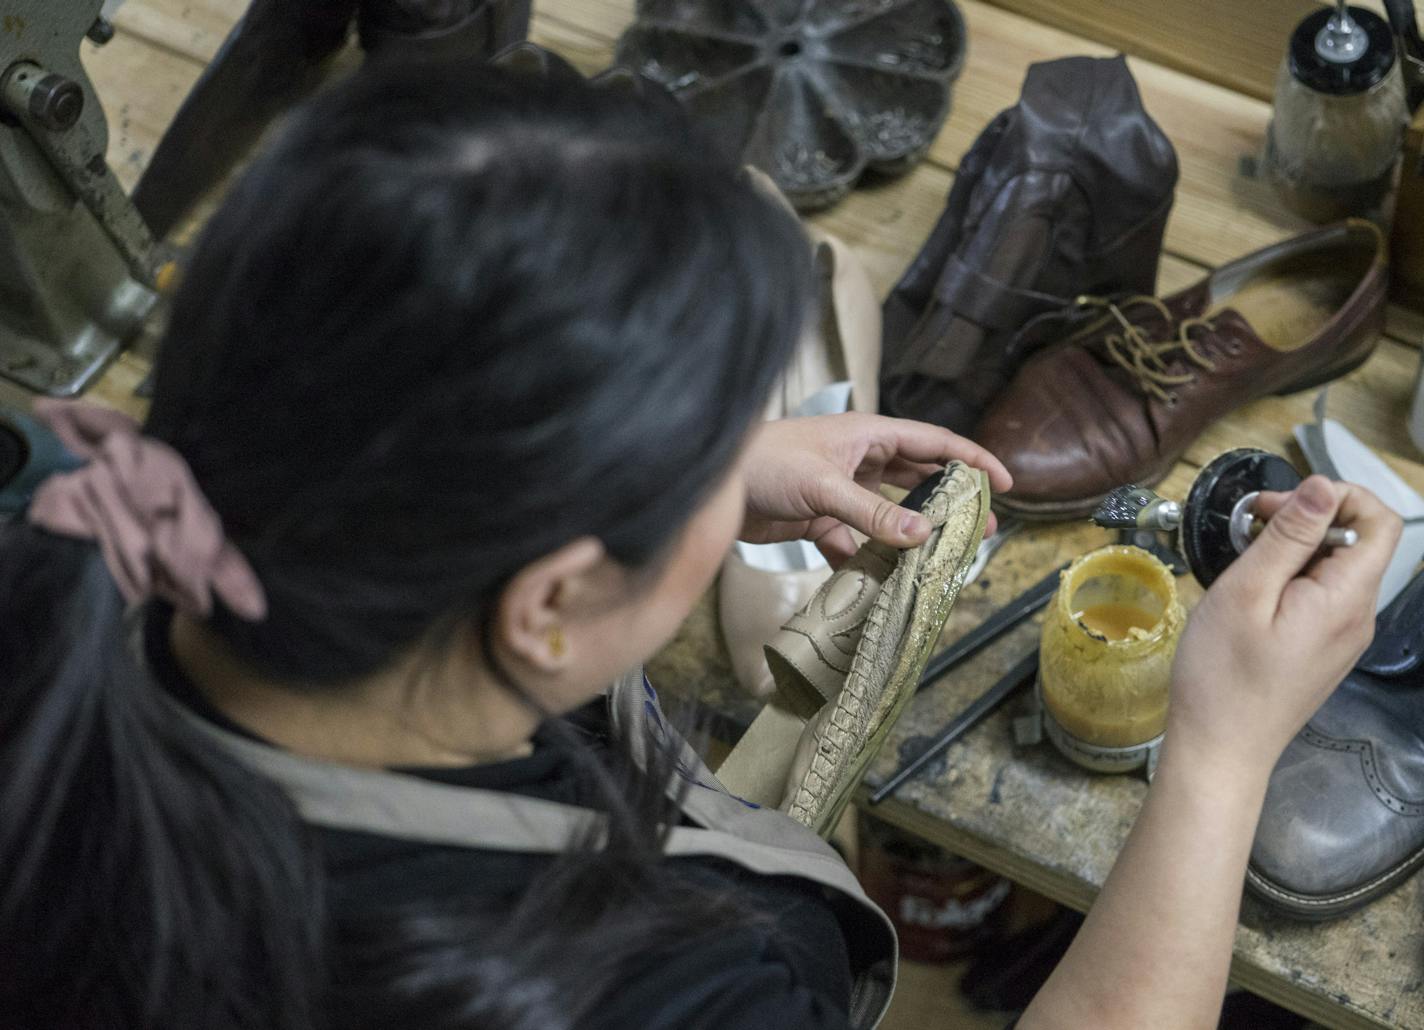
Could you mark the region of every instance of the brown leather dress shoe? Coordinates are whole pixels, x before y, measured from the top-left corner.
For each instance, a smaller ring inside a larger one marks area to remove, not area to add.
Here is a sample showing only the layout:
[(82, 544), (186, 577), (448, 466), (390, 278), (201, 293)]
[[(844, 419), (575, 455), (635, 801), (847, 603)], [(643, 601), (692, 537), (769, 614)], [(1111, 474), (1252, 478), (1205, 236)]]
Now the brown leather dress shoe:
[(980, 423), (975, 439), (1002, 460), (1014, 477), (1014, 491), (995, 500), (1007, 512), (1029, 520), (1086, 516), (1111, 489), (1128, 482), (1152, 485), (1164, 477), (1200, 432), (1214, 420), (1261, 396), (1299, 391), (1343, 375), (1367, 360), (1384, 325), (1387, 279), (1384, 239), (1373, 223), (1352, 219), (1265, 248), (1222, 267), (1194, 286), (1165, 299), (1142, 296), (1116, 300), (1088, 297), (1026, 332), (1041, 332), (1052, 322), (1069, 335), (1028, 360)]

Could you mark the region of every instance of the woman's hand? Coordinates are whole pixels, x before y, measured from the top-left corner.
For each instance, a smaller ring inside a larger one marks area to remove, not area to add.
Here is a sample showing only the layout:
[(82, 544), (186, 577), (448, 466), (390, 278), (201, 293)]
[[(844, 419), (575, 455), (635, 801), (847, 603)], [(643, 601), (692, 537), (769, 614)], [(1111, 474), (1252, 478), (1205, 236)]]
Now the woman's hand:
[[(1284, 747), (1348, 673), (1372, 639), (1376, 600), (1382, 576), (1402, 532), (1400, 519), (1366, 489), (1313, 476), (1290, 494), (1263, 494), (1255, 512), (1270, 519), (1261, 535), (1208, 590), (1183, 633), (1175, 663), (1167, 739), (1224, 769), (1267, 777)], [(1324, 534), (1333, 523), (1357, 529), (1360, 541), (1353, 547), (1321, 550)]]
[[(1352, 667), (1371, 639), (1377, 591), (1400, 532), (1400, 520), (1366, 490), (1312, 476), (1290, 494), (1263, 495), (1255, 511), (1271, 518), (1261, 536), (1216, 580), (1194, 612), (1178, 648), (1166, 734), (1159, 768), (1129, 839), (1071, 948), (1018, 1024), (1024, 1030), (1065, 1027), (1213, 1027), (1218, 1021), (1239, 913), (1243, 878), (1269, 775), (1285, 745)], [(1326, 530), (1335, 522), (1357, 529), (1361, 540), (1352, 547), (1320, 552)]]
[(915, 547), (929, 537), (928, 521), (878, 494), (882, 482), (910, 490), (952, 460), (961, 460), (988, 473), (992, 490), (1007, 491), (1013, 482), (1005, 467), (984, 449), (947, 430), (917, 422), (872, 415), (850, 414), (786, 419), (770, 422), (755, 431), (743, 464), (747, 488), (747, 517), (740, 537), (748, 542), (761, 543), (800, 539), (812, 540), (834, 566), (856, 552), (850, 528), (897, 548)]

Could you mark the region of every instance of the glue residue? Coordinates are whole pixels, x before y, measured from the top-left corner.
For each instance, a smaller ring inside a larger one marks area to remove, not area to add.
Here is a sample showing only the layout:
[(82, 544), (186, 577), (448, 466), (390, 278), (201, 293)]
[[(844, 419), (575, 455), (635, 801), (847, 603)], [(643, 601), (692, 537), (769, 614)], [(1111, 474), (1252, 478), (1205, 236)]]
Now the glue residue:
[(1165, 725), (1171, 664), (1185, 617), (1170, 570), (1151, 554), (1138, 548), (1114, 545), (1080, 557), (1063, 575), (1059, 590), (1045, 617), (1041, 642), (1040, 675), (1044, 705), (1062, 728), (1081, 741), (1103, 747), (1133, 747), (1156, 738)]

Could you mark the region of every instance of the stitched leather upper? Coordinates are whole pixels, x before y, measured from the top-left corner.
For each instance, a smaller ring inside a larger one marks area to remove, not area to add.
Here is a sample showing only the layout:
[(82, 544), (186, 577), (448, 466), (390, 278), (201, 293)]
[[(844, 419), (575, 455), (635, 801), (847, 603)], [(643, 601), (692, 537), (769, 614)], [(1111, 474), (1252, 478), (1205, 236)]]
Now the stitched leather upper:
[[(1178, 336), (1181, 320), (1209, 315), (1208, 325), (1193, 329), (1191, 342), (1212, 367), (1193, 364), (1182, 351), (1167, 364), (1166, 376), (1191, 376), (1188, 382), (1163, 389), (1164, 397), (1144, 389), (1127, 368), (1113, 357), (1109, 337), (1122, 330), (1112, 317), (1099, 318), (1096, 330), (1072, 337), (1029, 360), (986, 414), (974, 438), (1003, 461), (1016, 480), (1009, 499), (1029, 503), (1091, 504), (1115, 487), (1128, 482), (1152, 482), (1164, 475), (1207, 425), (1251, 399), (1292, 388), (1365, 359), (1382, 329), (1387, 282), (1379, 234), (1353, 223), (1315, 231), (1229, 264), (1198, 284), (1165, 300), (1170, 322), (1145, 304), (1125, 311), (1146, 338), (1161, 341)], [(1364, 268), (1345, 302), (1315, 334), (1287, 352), (1269, 347), (1235, 309), (1209, 311), (1209, 305), (1227, 291), (1223, 284), (1288, 268), (1297, 255), (1337, 249), (1343, 269)], [(1373, 259), (1359, 262), (1360, 248), (1372, 248)]]

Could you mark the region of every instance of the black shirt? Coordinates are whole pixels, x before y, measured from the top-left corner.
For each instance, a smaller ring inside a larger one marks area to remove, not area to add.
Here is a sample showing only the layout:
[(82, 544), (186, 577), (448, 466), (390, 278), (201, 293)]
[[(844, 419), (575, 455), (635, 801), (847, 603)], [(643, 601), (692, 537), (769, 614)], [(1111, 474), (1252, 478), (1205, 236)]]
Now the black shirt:
[[(851, 979), (847, 942), (821, 888), (793, 877), (760, 876), (719, 858), (681, 857), (667, 860), (690, 886), (735, 891), (749, 910), (772, 918), (732, 928), (664, 960), (623, 986), (586, 1026), (600, 1030), (715, 1030), (750, 1027), (802, 1030), (847, 1027)], [(378, 834), (315, 827), (327, 874), (328, 904), (335, 914), (361, 920), (405, 903), (455, 897), (478, 900), (482, 907), (512, 907), (550, 856), (463, 848), (384, 837)], [(565, 719), (575, 733), (555, 733), (545, 726), (533, 738), (533, 753), (525, 758), (459, 768), (399, 768), (401, 773), (452, 785), (516, 793), (585, 807), (593, 803), (592, 792), (571, 749), (582, 746), (601, 751), (606, 761), (618, 760), (608, 740), (605, 706), (601, 699)], [(204, 717), (234, 732), (254, 736), (211, 707), (178, 667), (167, 647), (169, 616), (156, 612), (145, 626), (146, 655), (160, 685)]]

